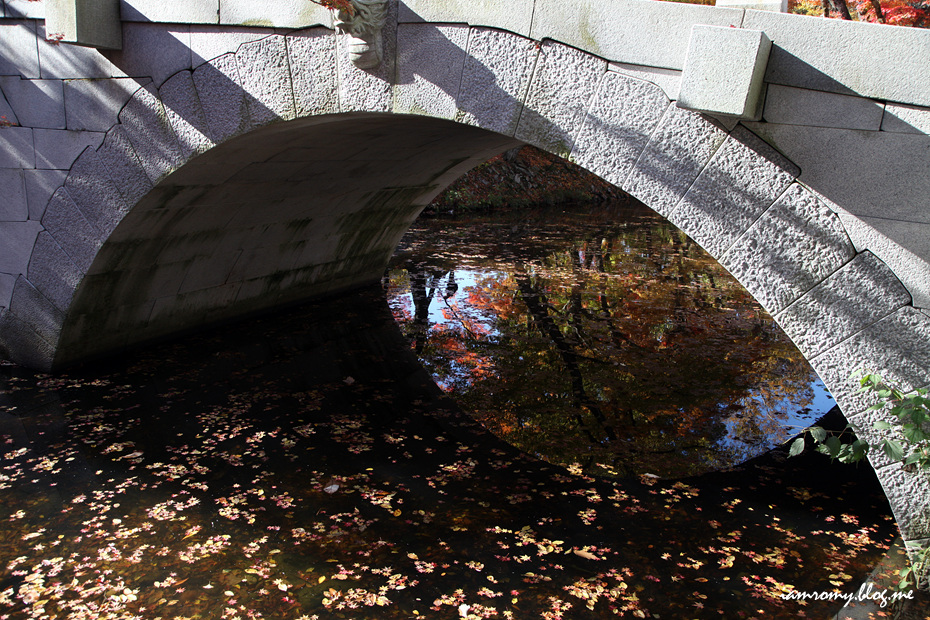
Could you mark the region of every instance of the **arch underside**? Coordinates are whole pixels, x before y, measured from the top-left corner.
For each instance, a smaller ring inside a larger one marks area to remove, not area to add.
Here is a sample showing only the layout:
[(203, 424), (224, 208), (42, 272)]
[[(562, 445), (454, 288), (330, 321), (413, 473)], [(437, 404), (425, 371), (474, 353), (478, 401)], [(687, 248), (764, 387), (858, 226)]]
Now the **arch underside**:
[(128, 211), (96, 255), (73, 298), (59, 340), (54, 364), (63, 365), (92, 355), (109, 352), (201, 326), (240, 317), (377, 281), (401, 236), (438, 191), (474, 165), (515, 144), (515, 140), (467, 126), (416, 117), (357, 113), (300, 119), (255, 130), (210, 149), (165, 178)]
[[(849, 419), (868, 434), (872, 415), (849, 374), (864, 366), (909, 389), (930, 384), (930, 317), (911, 305), (911, 296), (892, 271), (867, 248), (854, 247), (839, 216), (814, 192), (797, 182), (798, 168), (741, 125), (730, 130), (713, 119), (676, 107), (658, 86), (611, 69), (605, 60), (553, 41), (537, 42), (497, 29), (405, 23), (386, 42), (386, 62), (371, 72), (358, 70), (339, 51), (341, 39), (325, 28), (270, 36), (168, 79), (160, 88), (140, 89), (121, 112), (100, 148), (84, 151), (48, 205), (27, 274), (18, 278), (10, 305), (0, 318), (0, 340), (12, 360), (46, 370), (166, 335), (358, 285), (379, 278), (399, 238), (429, 199), (467, 169), (508, 148), (525, 142), (570, 159), (627, 191), (680, 227), (730, 271), (776, 319), (817, 371)], [(926, 509), (930, 490), (878, 453), (871, 457), (906, 540), (930, 535)]]

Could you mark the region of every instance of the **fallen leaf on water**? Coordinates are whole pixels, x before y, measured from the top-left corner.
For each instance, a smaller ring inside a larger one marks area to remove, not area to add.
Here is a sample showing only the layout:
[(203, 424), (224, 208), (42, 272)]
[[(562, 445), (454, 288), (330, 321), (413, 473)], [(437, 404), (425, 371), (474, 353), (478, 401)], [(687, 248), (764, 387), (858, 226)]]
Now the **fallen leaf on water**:
[(576, 555), (583, 558), (591, 560), (600, 560), (601, 558), (587, 551), (580, 549), (574, 549), (573, 552)]

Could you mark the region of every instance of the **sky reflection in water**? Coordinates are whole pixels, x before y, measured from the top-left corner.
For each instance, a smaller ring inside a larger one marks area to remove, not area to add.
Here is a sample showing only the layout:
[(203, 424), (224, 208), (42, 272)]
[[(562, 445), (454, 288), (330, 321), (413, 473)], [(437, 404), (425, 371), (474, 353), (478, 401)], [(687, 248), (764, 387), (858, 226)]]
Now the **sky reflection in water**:
[(533, 454), (565, 466), (577, 463), (590, 473), (693, 475), (729, 467), (773, 448), (827, 412), (834, 404), (823, 384), (776, 324), (723, 268), (664, 219), (647, 209), (618, 204), (529, 210), (513, 213), (421, 220), (404, 239), (385, 280), (393, 313), (436, 382), (498, 436)]

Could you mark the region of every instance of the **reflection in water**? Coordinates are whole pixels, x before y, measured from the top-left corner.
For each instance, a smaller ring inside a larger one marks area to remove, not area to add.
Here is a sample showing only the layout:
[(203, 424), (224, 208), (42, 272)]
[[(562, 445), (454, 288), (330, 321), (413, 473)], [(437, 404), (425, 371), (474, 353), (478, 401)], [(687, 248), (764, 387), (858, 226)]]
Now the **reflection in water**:
[(703, 618), (831, 617), (840, 602), (782, 600), (787, 589), (854, 592), (895, 536), (887, 505), (871, 470), (830, 464), (818, 453), (787, 460), (779, 450), (729, 471), (678, 482), (651, 478), (608, 479), (577, 475), (519, 451), (485, 431), (437, 389), (398, 330), (379, 286), (282, 314), (51, 376), (0, 365), (0, 618), (109, 619), (410, 619)]
[(391, 304), (418, 355), (439, 384), (496, 435), (532, 454), (561, 465), (579, 464), (583, 471), (598, 474), (654, 473), (664, 477), (692, 475), (722, 469), (764, 452), (787, 439), (833, 406), (814, 372), (773, 321), (720, 265), (667, 221), (644, 207), (584, 205), (570, 209), (529, 210), (479, 218), (421, 220), (405, 237), (386, 278)]

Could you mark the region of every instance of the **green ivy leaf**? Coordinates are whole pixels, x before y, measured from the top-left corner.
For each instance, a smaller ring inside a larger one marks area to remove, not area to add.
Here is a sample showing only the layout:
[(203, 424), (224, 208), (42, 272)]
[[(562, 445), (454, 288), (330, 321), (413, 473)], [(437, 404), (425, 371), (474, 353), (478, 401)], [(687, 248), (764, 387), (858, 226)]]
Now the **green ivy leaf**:
[(904, 449), (900, 442), (893, 440), (884, 440), (882, 445), (884, 452), (888, 458), (894, 461), (901, 461), (904, 457)]
[(852, 461), (859, 461), (863, 459), (867, 453), (869, 446), (868, 442), (860, 439), (856, 439), (852, 445)]
[(927, 436), (923, 429), (915, 424), (905, 424), (902, 429), (904, 437), (911, 443), (917, 443), (925, 440)]
[(826, 431), (822, 427), (816, 426), (811, 426), (809, 429), (812, 437), (815, 441), (819, 443), (823, 442), (826, 437)]

